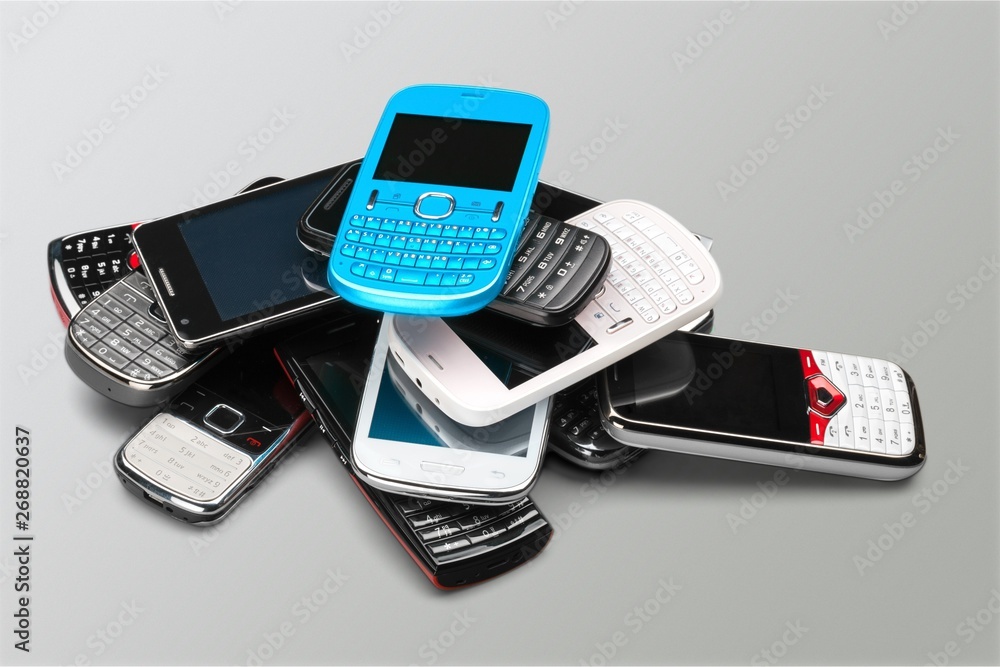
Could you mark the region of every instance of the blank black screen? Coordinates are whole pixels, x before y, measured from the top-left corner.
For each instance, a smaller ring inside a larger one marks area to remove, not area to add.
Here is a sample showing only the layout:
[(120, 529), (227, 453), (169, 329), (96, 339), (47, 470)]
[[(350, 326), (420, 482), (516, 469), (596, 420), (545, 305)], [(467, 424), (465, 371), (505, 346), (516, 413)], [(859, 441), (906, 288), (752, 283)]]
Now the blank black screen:
[(502, 191), (512, 191), (532, 126), (527, 124), (440, 117), (400, 113), (395, 116), (374, 173), (376, 179)]
[(314, 293), (307, 281), (325, 286), (325, 263), (303, 247), (296, 237), (297, 220), (329, 181), (330, 175), (327, 171), (272, 186), (259, 192), (239, 198), (230, 205), (200, 212), (179, 224), (180, 231), (221, 320), (226, 321), (261, 311), (267, 311), (281, 304)]
[[(680, 333), (658, 341), (617, 364), (618, 382), (613, 382), (611, 400), (620, 413), (641, 422), (788, 440), (801, 440), (809, 428), (802, 372), (797, 353), (780, 348), (769, 348), (741, 342), (735, 348), (725, 339), (689, 338)], [(659, 395), (667, 397), (635, 403), (634, 396), (655, 396), (658, 392), (652, 381), (659, 373), (668, 376), (667, 368), (661, 371), (663, 360), (678, 356), (671, 346), (688, 346), (694, 357), (695, 371), (682, 388), (677, 386), (663, 387)]]

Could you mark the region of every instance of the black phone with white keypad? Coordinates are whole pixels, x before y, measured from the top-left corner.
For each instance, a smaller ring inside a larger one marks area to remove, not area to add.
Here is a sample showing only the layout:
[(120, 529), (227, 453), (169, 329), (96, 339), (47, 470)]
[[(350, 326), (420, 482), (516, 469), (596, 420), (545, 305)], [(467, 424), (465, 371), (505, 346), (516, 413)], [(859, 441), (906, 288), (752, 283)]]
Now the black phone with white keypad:
[(117, 475), (127, 490), (175, 519), (197, 525), (208, 525), (223, 519), (293, 448), (312, 429), (312, 419), (272, 353), (274, 338), (265, 338), (247, 343), (176, 397), (158, 414), (140, 428), (118, 451), (114, 459)]
[(916, 473), (926, 462), (926, 446), (916, 389), (909, 375), (890, 360), (811, 349), (793, 348), (676, 331), (604, 370), (598, 377), (598, 398), (603, 426), (614, 439), (626, 445), (888, 481), (904, 479)]

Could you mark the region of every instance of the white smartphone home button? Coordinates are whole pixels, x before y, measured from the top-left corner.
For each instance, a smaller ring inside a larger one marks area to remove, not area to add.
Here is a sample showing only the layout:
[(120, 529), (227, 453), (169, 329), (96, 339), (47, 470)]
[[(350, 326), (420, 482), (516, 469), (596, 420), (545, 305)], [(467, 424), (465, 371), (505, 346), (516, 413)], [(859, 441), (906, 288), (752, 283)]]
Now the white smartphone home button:
[(457, 475), (463, 473), (465, 469), (465, 467), (438, 463), (423, 461), (421, 464), (421, 469), (427, 472), (434, 472), (452, 475)]

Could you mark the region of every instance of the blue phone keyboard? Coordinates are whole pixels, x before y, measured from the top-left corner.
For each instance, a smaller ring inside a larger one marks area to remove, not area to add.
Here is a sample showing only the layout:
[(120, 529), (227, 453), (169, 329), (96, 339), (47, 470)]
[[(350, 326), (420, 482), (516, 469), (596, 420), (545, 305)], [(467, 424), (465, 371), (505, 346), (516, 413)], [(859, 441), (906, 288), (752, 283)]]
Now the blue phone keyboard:
[(394, 219), (372, 216), (352, 215), (347, 228), (343, 233), (345, 242), (339, 249), (341, 254), (352, 259), (350, 274), (376, 282), (418, 286), (473, 286), (478, 278), (495, 269), (507, 231), (501, 228), (438, 223), (419, 220)]

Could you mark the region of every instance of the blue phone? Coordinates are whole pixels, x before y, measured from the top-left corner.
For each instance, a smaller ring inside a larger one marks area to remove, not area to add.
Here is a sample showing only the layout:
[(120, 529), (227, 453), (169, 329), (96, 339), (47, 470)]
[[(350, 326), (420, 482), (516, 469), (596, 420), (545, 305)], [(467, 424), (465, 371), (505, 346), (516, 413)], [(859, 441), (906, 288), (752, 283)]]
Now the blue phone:
[(444, 85), (420, 85), (403, 89), (390, 98), (364, 158), (331, 254), (328, 271), (330, 286), (346, 300), (360, 306), (386, 312), (430, 316), (455, 316), (476, 312), (499, 295), (515, 253), (537, 182), (548, 133), (549, 111), (544, 101), (526, 93), (479, 87)]

